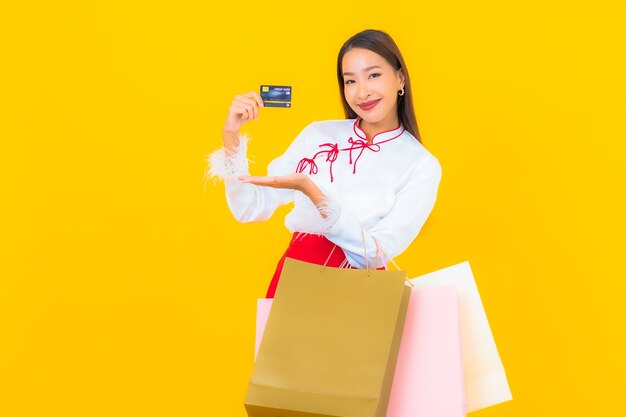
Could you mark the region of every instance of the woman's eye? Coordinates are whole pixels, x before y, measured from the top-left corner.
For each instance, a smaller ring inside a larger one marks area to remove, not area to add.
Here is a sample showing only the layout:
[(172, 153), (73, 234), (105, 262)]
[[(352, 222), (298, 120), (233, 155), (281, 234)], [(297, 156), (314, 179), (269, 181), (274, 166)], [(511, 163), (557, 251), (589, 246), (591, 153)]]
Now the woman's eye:
[[(376, 75), (376, 76), (380, 76), (382, 74), (378, 73), (374, 73), (370, 74), (370, 77)], [(346, 79), (345, 84), (351, 84), (352, 81), (353, 83), (353, 80), (347, 80)]]

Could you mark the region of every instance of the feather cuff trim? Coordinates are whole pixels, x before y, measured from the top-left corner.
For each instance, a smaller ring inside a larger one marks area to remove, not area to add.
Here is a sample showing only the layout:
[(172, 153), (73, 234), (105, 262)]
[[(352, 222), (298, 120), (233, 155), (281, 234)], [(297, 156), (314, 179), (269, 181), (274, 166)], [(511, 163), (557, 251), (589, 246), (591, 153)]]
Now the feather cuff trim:
[[(294, 231), (305, 234), (325, 235), (339, 219), (341, 212), (341, 207), (334, 200), (327, 197), (321, 203), (316, 206), (312, 205), (315, 209), (314, 213), (303, 215), (298, 218), (298, 225)], [(324, 214), (327, 217), (323, 217)]]
[(247, 146), (250, 139), (245, 133), (238, 134), (239, 144), (234, 147), (234, 151), (227, 150), (224, 146), (208, 155), (206, 159), (207, 167), (204, 177), (205, 187), (208, 180), (221, 180), (225, 182), (232, 182), (236, 181), (238, 176), (249, 174), (249, 170), (248, 162), (254, 162), (247, 158)]

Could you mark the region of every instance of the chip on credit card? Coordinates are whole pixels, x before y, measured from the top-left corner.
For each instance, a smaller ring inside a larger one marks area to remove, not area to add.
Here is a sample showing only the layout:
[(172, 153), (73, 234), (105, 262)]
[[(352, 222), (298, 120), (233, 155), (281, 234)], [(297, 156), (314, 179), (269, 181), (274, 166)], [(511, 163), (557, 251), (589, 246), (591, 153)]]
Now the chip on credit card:
[(260, 94), (265, 107), (277, 107), (290, 108), (292, 99), (292, 86), (261, 85), (260, 90)]

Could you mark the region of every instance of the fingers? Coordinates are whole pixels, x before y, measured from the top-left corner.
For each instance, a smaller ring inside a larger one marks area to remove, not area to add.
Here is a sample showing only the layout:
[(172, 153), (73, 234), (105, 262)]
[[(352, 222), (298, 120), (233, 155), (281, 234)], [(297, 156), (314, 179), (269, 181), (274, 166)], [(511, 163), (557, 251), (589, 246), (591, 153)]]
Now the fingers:
[(247, 97), (254, 99), (257, 103), (259, 107), (263, 107), (264, 105), (263, 101), (260, 95), (256, 92), (253, 91), (245, 94), (243, 94)]
[(229, 131), (238, 132), (242, 125), (247, 122), (253, 120), (258, 120), (260, 107), (265, 107), (262, 99), (258, 93), (253, 91), (244, 94), (236, 95), (233, 100), (229, 109), (224, 128)]
[[(278, 178), (274, 176), (241, 176), (237, 178), (244, 183), (249, 183), (257, 185), (275, 187), (280, 188), (284, 188), (286, 184), (281, 184), (278, 180)], [(289, 188), (288, 186), (285, 188)]]
[(248, 119), (253, 119), (257, 120), (259, 115), (259, 108), (264, 106), (261, 98), (259, 94), (254, 92), (249, 92), (241, 95), (237, 95), (233, 101), (233, 105), (240, 107), (245, 110)]
[(240, 114), (242, 117), (242, 121), (246, 122), (251, 119), (250, 118), (250, 110), (244, 106), (237, 103), (238, 104), (233, 104), (231, 107), (235, 114)]
[(268, 179), (271, 177), (248, 176), (239, 176), (241, 177), (237, 177), (243, 182), (250, 183), (252, 183), (256, 185), (267, 185), (271, 183), (272, 182)]
[(256, 102), (248, 98), (238, 95), (233, 101), (232, 106), (241, 109), (241, 114), (249, 120), (257, 117), (258, 113)]

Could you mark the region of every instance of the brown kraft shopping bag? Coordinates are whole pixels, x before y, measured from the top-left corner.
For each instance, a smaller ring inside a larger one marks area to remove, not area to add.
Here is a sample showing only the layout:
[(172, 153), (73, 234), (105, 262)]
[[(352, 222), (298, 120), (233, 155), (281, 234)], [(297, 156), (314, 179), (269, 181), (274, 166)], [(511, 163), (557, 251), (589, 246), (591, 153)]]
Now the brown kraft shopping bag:
[(343, 416), (348, 417), (385, 417), (411, 290), (404, 271), (334, 268), (286, 258), (248, 387), (244, 404), (249, 417)]

